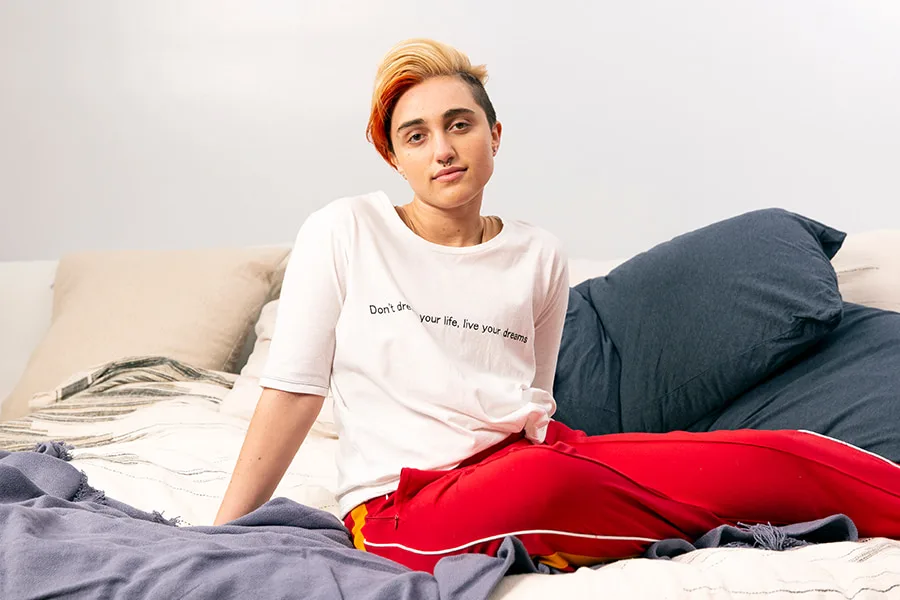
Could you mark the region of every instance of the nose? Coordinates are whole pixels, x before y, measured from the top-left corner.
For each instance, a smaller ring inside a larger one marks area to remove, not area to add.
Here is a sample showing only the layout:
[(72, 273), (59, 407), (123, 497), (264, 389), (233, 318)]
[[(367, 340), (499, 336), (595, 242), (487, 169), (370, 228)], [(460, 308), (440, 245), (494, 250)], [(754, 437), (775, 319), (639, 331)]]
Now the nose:
[(450, 166), (455, 157), (455, 151), (451, 142), (447, 135), (440, 134), (435, 137), (434, 153), (436, 161), (444, 167)]

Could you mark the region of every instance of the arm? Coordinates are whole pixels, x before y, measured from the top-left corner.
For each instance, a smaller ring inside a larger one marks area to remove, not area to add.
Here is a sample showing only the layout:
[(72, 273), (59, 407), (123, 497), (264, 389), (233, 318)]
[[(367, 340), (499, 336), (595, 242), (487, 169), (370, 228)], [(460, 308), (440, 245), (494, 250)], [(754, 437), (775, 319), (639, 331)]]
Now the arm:
[(214, 524), (231, 521), (257, 508), (270, 498), (308, 433), (321, 409), (328, 390), (335, 345), (335, 329), (343, 302), (344, 253), (338, 238), (334, 210), (325, 210), (312, 214), (300, 229), (284, 276), (276, 322), (263, 375), (260, 379), (262, 391), (229, 485)]
[(569, 288), (568, 261), (564, 253), (559, 250), (554, 261), (543, 311), (539, 314), (535, 324), (534, 349), (536, 366), (533, 387), (544, 390), (552, 394), (556, 368), (568, 304)]
[(324, 397), (307, 394), (299, 394), (264, 388), (251, 421), (230, 482), (214, 522), (218, 525), (231, 521), (254, 510), (270, 499), (280, 481), (308, 433), (323, 405)]

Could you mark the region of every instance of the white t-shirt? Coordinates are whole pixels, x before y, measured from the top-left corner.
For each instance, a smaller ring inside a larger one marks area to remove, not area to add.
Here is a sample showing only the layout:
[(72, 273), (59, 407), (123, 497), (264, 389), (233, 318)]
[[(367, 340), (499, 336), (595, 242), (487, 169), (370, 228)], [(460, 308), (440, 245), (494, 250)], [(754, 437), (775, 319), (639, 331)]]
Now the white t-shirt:
[(292, 392), (323, 395), (331, 390), (339, 439), (337, 495), (342, 516), (369, 499), (396, 490), (402, 468), (451, 469), (465, 459), (523, 430), (528, 438), (541, 442), (556, 406), (551, 392), (568, 299), (567, 261), (557, 239), (544, 230), (522, 222), (505, 221), (498, 235), (477, 246), (450, 247), (432, 243), (416, 235), (403, 223), (388, 197), (380, 191), (367, 195), (336, 200), (310, 215), (299, 231), (284, 279), (276, 325), (261, 386)]

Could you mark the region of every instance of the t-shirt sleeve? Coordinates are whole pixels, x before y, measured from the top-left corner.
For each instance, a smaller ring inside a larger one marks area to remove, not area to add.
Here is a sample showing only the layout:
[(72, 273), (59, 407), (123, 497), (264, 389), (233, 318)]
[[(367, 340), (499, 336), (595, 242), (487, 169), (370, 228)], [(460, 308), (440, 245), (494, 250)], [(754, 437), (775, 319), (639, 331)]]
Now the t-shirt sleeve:
[(544, 308), (536, 319), (534, 339), (535, 363), (535, 375), (532, 387), (552, 393), (555, 374), (569, 297), (569, 285), (568, 262), (565, 254), (561, 249), (556, 251), (552, 263), (550, 279)]
[(330, 206), (311, 214), (299, 230), (286, 269), (268, 357), (260, 382), (261, 386), (290, 392), (326, 396), (329, 388), (335, 346), (335, 330), (345, 296), (345, 282), (347, 259), (346, 244), (341, 238), (340, 215)]

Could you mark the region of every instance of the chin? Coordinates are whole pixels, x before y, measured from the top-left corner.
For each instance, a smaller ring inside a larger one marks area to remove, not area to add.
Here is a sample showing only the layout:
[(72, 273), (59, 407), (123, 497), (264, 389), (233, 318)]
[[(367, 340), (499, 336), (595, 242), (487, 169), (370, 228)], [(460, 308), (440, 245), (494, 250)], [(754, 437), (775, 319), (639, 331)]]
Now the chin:
[(480, 186), (472, 185), (463, 180), (454, 185), (448, 186), (443, 186), (443, 189), (433, 189), (428, 197), (428, 203), (437, 206), (444, 208), (455, 208), (464, 206), (480, 196), (485, 186)]
[(435, 206), (447, 209), (457, 208), (464, 206), (473, 200), (477, 195), (476, 191), (466, 187), (462, 187), (455, 189), (441, 190), (429, 197), (429, 203)]

